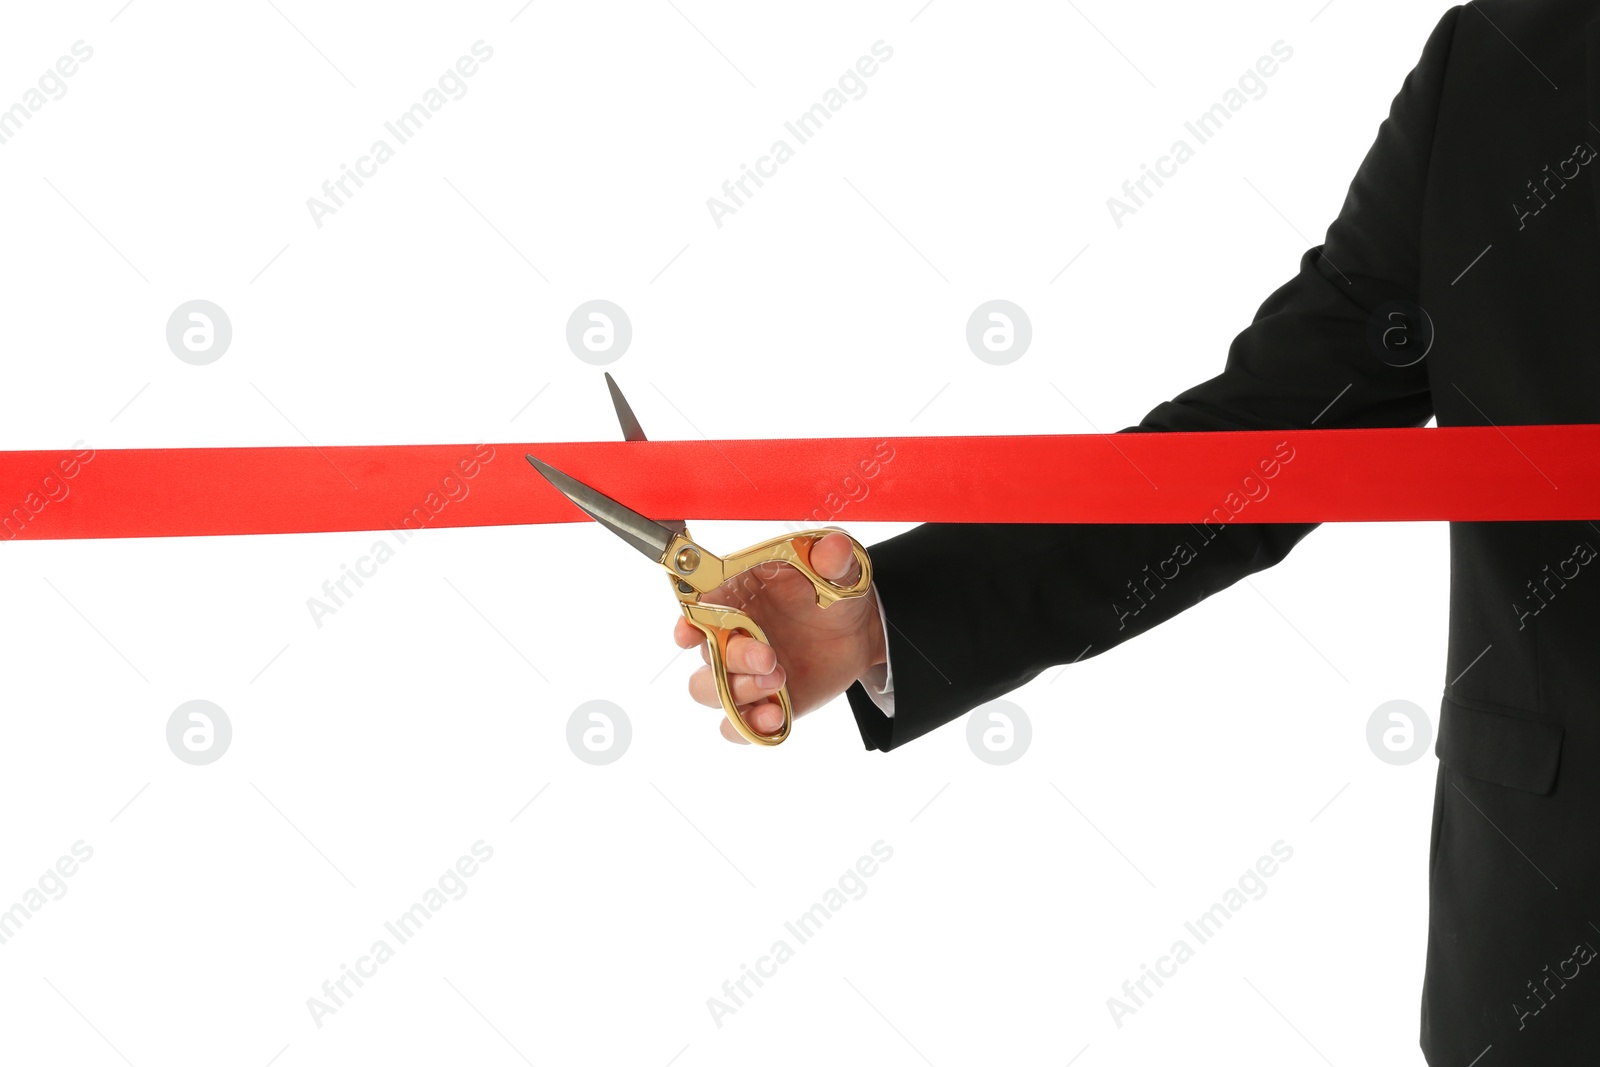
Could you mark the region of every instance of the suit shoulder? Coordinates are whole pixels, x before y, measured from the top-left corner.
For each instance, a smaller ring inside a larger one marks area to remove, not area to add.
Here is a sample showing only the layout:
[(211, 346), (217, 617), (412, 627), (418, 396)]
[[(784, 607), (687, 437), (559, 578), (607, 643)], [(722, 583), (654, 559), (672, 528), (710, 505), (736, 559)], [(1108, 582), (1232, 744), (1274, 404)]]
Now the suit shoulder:
[(1472, 0), (1447, 11), (1429, 44), (1454, 72), (1452, 90), (1478, 99), (1477, 106), (1487, 109), (1518, 110), (1549, 105), (1543, 94), (1565, 85), (1583, 86), (1591, 63), (1588, 54), (1592, 23), (1600, 31), (1600, 0)]
[(1472, 0), (1464, 6), (1457, 19), (1463, 28), (1476, 25), (1482, 32), (1499, 39), (1503, 46), (1527, 48), (1519, 35), (1554, 39), (1565, 33), (1580, 31), (1586, 24), (1600, 17), (1600, 0)]

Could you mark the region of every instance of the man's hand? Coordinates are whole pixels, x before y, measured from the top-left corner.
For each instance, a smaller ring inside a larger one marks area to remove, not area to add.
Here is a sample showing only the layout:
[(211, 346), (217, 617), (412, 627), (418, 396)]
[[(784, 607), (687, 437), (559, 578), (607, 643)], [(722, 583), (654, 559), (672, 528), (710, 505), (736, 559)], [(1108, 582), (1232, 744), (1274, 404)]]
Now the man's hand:
[[(792, 566), (773, 563), (745, 572), (703, 597), (703, 602), (739, 608), (757, 622), (771, 641), (771, 648), (746, 636), (734, 636), (728, 643), (729, 684), (745, 722), (759, 734), (774, 734), (782, 727), (782, 711), (774, 694), (787, 683), (793, 714), (800, 716), (834, 699), (870, 668), (886, 661), (886, 649), (875, 589), (860, 597), (838, 601), (825, 609), (818, 607), (811, 582)], [(825, 536), (814, 545), (809, 559), (817, 573), (843, 585), (851, 585), (860, 573), (848, 538), (841, 533)], [(674, 640), (681, 648), (699, 647), (705, 664), (691, 675), (688, 690), (697, 703), (721, 709), (704, 635), (680, 615), (674, 627)], [(745, 743), (724, 716), (720, 729), (727, 740)]]

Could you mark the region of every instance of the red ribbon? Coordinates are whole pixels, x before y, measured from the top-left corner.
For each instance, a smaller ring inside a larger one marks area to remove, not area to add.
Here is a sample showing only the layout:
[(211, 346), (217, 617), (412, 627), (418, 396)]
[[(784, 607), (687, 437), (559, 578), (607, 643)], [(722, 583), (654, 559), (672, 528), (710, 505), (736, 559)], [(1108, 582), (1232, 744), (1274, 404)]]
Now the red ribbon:
[(315, 447), (205, 448), (0, 452), (0, 539), (25, 539), (222, 535), (526, 524), (587, 520), (522, 459), (527, 451), (652, 518), (791, 521), (811, 525), (869, 522), (1106, 523), (1398, 521), (1413, 520), (1508, 521), (1600, 519), (1600, 426), (1594, 425), (1528, 426), (1081, 435)]

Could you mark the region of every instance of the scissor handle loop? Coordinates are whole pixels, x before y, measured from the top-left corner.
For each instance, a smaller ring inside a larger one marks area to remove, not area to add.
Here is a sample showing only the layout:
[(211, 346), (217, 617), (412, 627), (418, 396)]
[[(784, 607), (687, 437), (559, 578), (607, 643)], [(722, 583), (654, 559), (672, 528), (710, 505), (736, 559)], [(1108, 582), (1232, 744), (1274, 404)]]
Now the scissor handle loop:
[(775, 693), (783, 714), (783, 725), (776, 734), (760, 735), (745, 722), (732, 695), (727, 666), (727, 645), (734, 635), (742, 633), (771, 646), (763, 630), (747, 614), (734, 608), (700, 602), (700, 596), (727, 581), (769, 563), (788, 564), (801, 572), (813, 586), (818, 606), (824, 609), (840, 600), (862, 596), (870, 589), (872, 580), (871, 560), (864, 546), (849, 537), (860, 572), (850, 586), (841, 585), (819, 574), (810, 563), (810, 552), (817, 542), (834, 530), (814, 529), (775, 537), (725, 557), (718, 557), (696, 544), (686, 529), (668, 548), (666, 562), (671, 573), (675, 560), (684, 564), (676, 568), (674, 583), (685, 618), (707, 637), (708, 651), (720, 701), (727, 719), (740, 736), (753, 744), (775, 746), (787, 738), (792, 726), (793, 712), (786, 684)]
[(865, 594), (871, 586), (872, 578), (871, 561), (866, 549), (853, 538), (849, 538), (860, 572), (852, 585), (842, 586), (819, 574), (811, 565), (810, 554), (815, 544), (828, 534), (842, 531), (814, 529), (774, 537), (723, 558), (723, 582), (767, 563), (787, 563), (801, 572), (814, 587), (819, 607), (827, 607), (839, 600), (857, 597)]
[(758, 733), (747, 724), (739, 712), (732, 693), (727, 664), (727, 644), (735, 634), (743, 633), (765, 644), (769, 643), (762, 629), (750, 617), (735, 609), (710, 604), (682, 603), (682, 610), (689, 622), (706, 635), (710, 661), (720, 701), (727, 719), (742, 738), (756, 745), (776, 746), (789, 736), (793, 720), (792, 707), (786, 684), (777, 691), (776, 698), (783, 712), (782, 726), (776, 734), (766, 735)]

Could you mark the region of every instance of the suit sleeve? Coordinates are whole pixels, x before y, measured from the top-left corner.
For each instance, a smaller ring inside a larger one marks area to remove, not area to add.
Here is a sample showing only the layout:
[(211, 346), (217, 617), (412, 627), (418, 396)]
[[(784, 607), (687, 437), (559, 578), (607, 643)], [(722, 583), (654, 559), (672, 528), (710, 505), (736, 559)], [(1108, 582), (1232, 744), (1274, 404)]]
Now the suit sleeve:
[[(1278, 563), (1315, 525), (1237, 523), (1203, 529), (1188, 525), (924, 524), (871, 548), (876, 584), (888, 606), (887, 647), (894, 669), (894, 716), (885, 717), (858, 681), (846, 695), (868, 749), (891, 750), (1031, 680), (1046, 668), (1102, 653), (1251, 574)], [(1158, 406), (1125, 433), (1325, 428), (1420, 426), (1434, 414), (1424, 363), (1399, 368), (1381, 358), (1367, 338), (1374, 312), (1391, 301), (1418, 301), (1423, 201), (1436, 119), (1456, 22), (1462, 6), (1443, 15), (1397, 95), (1322, 244), (1303, 253), (1297, 274), (1270, 295), (1231, 345), (1223, 372)]]

